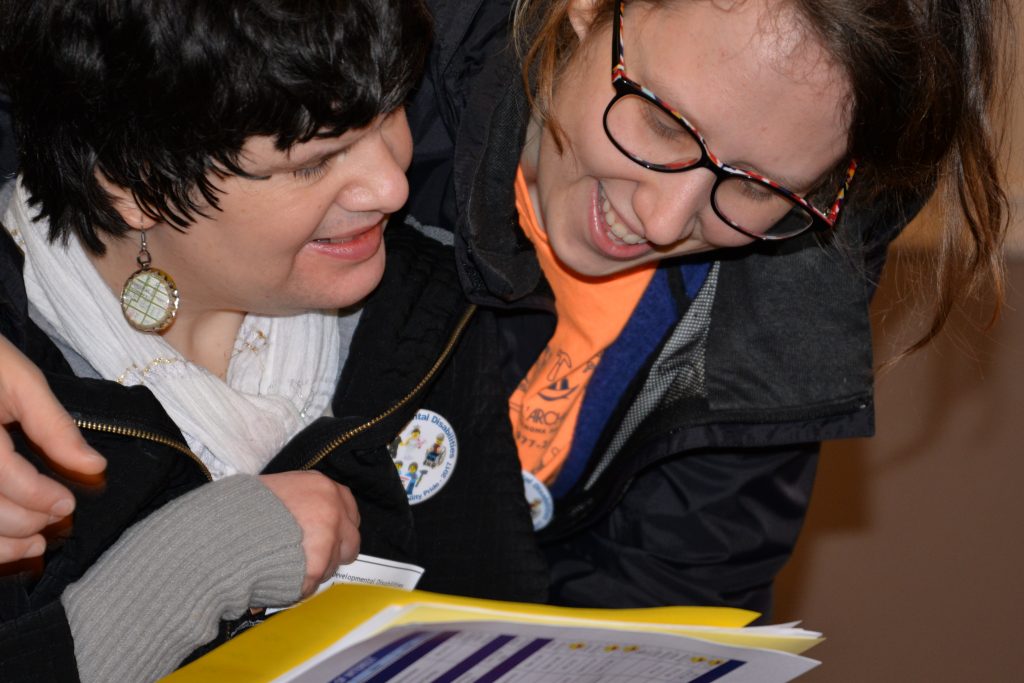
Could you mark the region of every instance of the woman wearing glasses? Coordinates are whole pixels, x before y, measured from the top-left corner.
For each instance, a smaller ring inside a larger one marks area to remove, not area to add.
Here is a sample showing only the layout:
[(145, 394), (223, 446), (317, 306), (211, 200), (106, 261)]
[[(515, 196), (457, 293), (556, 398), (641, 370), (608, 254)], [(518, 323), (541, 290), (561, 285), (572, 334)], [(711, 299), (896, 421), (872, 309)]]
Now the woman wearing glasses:
[(549, 567), (549, 600), (574, 605), (724, 604), (768, 611), (772, 580), (791, 552), (806, 510), (821, 440), (867, 436), (873, 431), (872, 364), (867, 308), (889, 244), (936, 185), (957, 210), (947, 213), (948, 250), (934, 334), (956, 296), (998, 278), (1002, 196), (994, 173), (985, 105), (992, 78), (990, 5), (982, 0), (703, 1), (523, 0), (515, 10), (517, 54), (501, 48), (505, 9), (469, 0), (454, 10), (435, 8), (439, 44), (410, 114), (415, 142), (410, 213), (418, 223), (453, 228), (460, 277), (491, 336), (481, 348), (460, 347), (461, 358), (488, 357), (492, 372), (476, 375), (461, 397), (473, 415), (450, 415), (455, 428), (488, 412), (506, 447), (489, 458), (515, 457), (521, 466), (537, 536)]
[[(987, 0), (704, 1), (524, 0), (516, 13), (518, 53), (508, 47), (508, 3), (467, 0), (434, 6), (437, 37), (425, 80), (408, 110), (416, 144), (406, 222), (453, 244), (461, 283), (476, 308), (430, 390), (413, 395), (427, 426), (441, 416), (452, 441), (440, 466), (420, 465), (410, 495), (424, 589), (585, 605), (713, 604), (769, 611), (771, 582), (793, 547), (809, 500), (820, 440), (868, 435), (872, 430), (872, 365), (867, 307), (889, 243), (936, 185), (958, 210), (949, 213), (949, 253), (933, 335), (957, 294), (998, 278), (1002, 198), (993, 168), (985, 104), (993, 75)], [(388, 338), (356, 330), (344, 377), (385, 385), (395, 364), (381, 348)], [(363, 321), (409, 314), (405, 291), (385, 282), (363, 313)], [(393, 442), (396, 467), (412, 471), (398, 453), (418, 425), (411, 425)], [(357, 392), (345, 397), (354, 410), (367, 401)]]

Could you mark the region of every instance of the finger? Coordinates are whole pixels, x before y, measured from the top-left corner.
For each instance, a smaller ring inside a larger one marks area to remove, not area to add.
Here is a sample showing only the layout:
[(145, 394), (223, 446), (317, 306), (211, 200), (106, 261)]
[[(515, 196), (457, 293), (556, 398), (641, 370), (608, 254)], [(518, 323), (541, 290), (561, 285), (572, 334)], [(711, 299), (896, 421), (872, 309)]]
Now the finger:
[(344, 528), (347, 526), (344, 518), (339, 521), (339, 526), (336, 530), (336, 535), (332, 536), (333, 543), (330, 548), (323, 573), (319, 579), (319, 585), (331, 579), (334, 575), (338, 568), (343, 562), (342, 550), (344, 535)]
[(338, 548), (338, 565), (350, 564), (354, 561), (358, 555), (360, 549), (361, 541), (360, 533), (356, 527), (352, 526), (346, 529), (342, 529), (342, 536)]
[(360, 547), (360, 538), (358, 530), (349, 525), (342, 533), (338, 543), (335, 547), (331, 560), (331, 565), (321, 582), (331, 579), (337, 571), (339, 567), (350, 564), (355, 561), (358, 555)]
[(328, 573), (330, 558), (327, 558), (327, 566), (321, 566), (316, 561), (317, 553), (311, 549), (308, 543), (304, 539), (303, 546), (303, 551), (305, 556), (306, 566), (306, 570), (301, 589), (302, 597), (308, 597), (324, 580)]
[(45, 549), (45, 541), (42, 536), (37, 534), (27, 538), (21, 538), (13, 539), (0, 537), (0, 564), (11, 562), (31, 557), (42, 555)]
[(59, 465), (73, 472), (89, 475), (101, 473), (106, 466), (106, 460), (88, 445), (71, 417), (56, 399), (40, 376), (38, 381), (25, 381), (11, 397), (15, 407), (15, 416), (25, 434), (48, 457)]
[(323, 574), (317, 581), (317, 586), (321, 585), (326, 582), (332, 579), (341, 563), (340, 557), (336, 552), (332, 557), (328, 564), (327, 568)]
[[(74, 508), (74, 498), (70, 491), (61, 484), (42, 474), (19, 454), (13, 450), (13, 443), (5, 430), (0, 426), (0, 498), (4, 498), (31, 511), (48, 514), (51, 522), (68, 515)], [(0, 527), (0, 535), (4, 529)]]
[(360, 524), (361, 518), (359, 511), (357, 502), (351, 492), (346, 486), (338, 484), (339, 494), (346, 517), (358, 528)]
[(40, 512), (29, 509), (4, 497), (0, 496), (0, 539), (26, 539), (40, 532), (51, 523), (51, 515), (47, 512)]
[(338, 548), (337, 545), (330, 553), (326, 560), (325, 566), (319, 575), (307, 576), (305, 587), (308, 583), (308, 592), (303, 594), (309, 595), (314, 592), (324, 583), (332, 579), (340, 563)]

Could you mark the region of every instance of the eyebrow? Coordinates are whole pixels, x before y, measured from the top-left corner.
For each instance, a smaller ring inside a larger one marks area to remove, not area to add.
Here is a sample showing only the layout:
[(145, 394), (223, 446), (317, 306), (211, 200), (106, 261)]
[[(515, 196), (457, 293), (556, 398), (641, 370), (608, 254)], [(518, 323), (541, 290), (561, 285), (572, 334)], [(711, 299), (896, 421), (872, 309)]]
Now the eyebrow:
[(782, 175), (763, 172), (754, 165), (741, 162), (736, 163), (727, 163), (728, 166), (745, 171), (754, 173), (768, 179), (797, 194), (805, 195), (811, 192), (827, 177), (827, 173), (821, 177), (809, 182), (792, 178)]
[[(723, 161), (722, 163), (732, 168), (754, 173), (770, 180), (795, 193), (805, 195), (813, 191), (826, 176), (812, 180), (799, 179), (780, 174), (765, 172), (755, 165), (742, 161), (735, 162)], [(704, 136), (703, 127), (695, 123), (691, 116), (686, 112), (678, 107), (675, 101), (664, 99), (658, 92), (667, 92), (667, 86), (656, 78), (650, 78), (641, 84), (658, 97), (666, 106), (679, 112)], [(714, 152), (714, 148), (708, 143), (709, 148)], [(630, 76), (628, 68), (625, 75)]]
[[(314, 147), (312, 151), (305, 151), (293, 157), (291, 153), (297, 149), (300, 145), (295, 145), (285, 150), (285, 156), (291, 166), (301, 167), (321, 162), (326, 159), (340, 152), (350, 145), (353, 141), (344, 139), (344, 135), (338, 138), (331, 138), (331, 144), (327, 146)], [(308, 148), (316, 139), (300, 144)]]
[[(292, 153), (300, 145), (295, 145), (284, 151), (284, 161), (271, 161), (247, 171), (252, 177), (259, 179), (266, 179), (277, 173), (290, 171), (319, 164), (320, 163), (344, 150), (353, 141), (340, 138), (332, 138), (330, 146), (313, 146), (312, 151), (304, 151), (293, 158)], [(318, 138), (305, 143), (299, 143), (304, 147), (308, 147)]]

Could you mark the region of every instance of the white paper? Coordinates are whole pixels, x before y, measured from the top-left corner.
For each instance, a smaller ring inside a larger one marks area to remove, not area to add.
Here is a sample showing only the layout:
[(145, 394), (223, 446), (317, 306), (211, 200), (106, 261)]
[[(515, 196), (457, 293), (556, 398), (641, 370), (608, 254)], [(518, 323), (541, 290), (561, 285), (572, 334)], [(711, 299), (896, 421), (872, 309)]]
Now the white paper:
[[(363, 554), (359, 554), (354, 562), (347, 565), (339, 566), (334, 575), (318, 587), (315, 595), (338, 583), (364, 584), (402, 589), (411, 591), (416, 587), (425, 570), (419, 566)], [(268, 608), (265, 614), (269, 615), (287, 608)]]
[(406, 590), (414, 590), (424, 572), (423, 568), (418, 566), (363, 554), (359, 554), (353, 563), (340, 566), (332, 577), (318, 588), (317, 593), (337, 583), (352, 583), (391, 587)]
[(318, 656), (278, 678), (275, 683), (411, 683), (622, 683), (785, 683), (818, 665), (815, 660), (780, 652), (715, 644), (693, 638), (648, 632), (553, 626), (508, 622), (451, 622), (397, 626), (356, 644), (348, 637)]

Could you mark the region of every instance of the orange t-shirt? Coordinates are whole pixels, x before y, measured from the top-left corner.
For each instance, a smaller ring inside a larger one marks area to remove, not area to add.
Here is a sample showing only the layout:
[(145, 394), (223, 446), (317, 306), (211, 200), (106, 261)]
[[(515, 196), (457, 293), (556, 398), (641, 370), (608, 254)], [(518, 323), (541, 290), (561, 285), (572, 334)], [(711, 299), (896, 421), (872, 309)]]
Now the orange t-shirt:
[(547, 346), (509, 399), (510, 415), (522, 466), (547, 484), (553, 481), (568, 455), (586, 387), (605, 349), (613, 343), (627, 323), (655, 272), (656, 264), (601, 278), (587, 277), (575, 273), (559, 261), (552, 251), (545, 232), (538, 223), (524, 176), (519, 169), (515, 184), (516, 203), (521, 227), (534, 246), (542, 269), (554, 293), (557, 322), (555, 331)]

